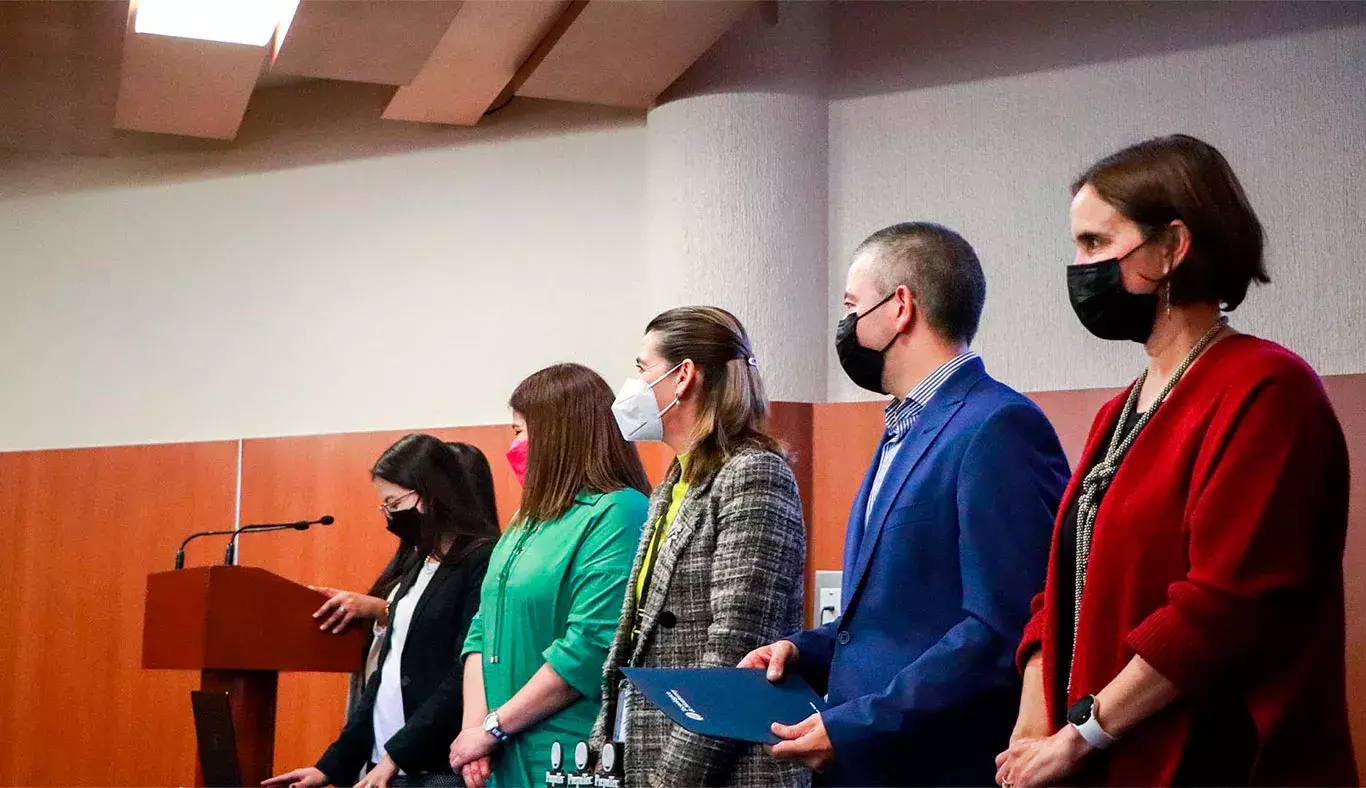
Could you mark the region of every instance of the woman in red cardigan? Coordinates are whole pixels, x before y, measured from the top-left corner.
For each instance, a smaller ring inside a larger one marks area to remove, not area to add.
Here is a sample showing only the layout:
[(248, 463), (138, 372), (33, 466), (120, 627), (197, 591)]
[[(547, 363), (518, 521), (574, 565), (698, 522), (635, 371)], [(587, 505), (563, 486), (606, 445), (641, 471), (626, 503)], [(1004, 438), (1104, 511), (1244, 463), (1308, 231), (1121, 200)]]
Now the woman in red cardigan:
[(1062, 783), (1108, 785), (1357, 785), (1346, 710), (1342, 563), (1348, 507), (1348, 462), (1344, 436), (1319, 380), (1304, 360), (1277, 344), (1233, 331), (1222, 314), (1240, 305), (1251, 282), (1265, 283), (1262, 229), (1233, 171), (1215, 148), (1188, 136), (1171, 136), (1134, 145), (1095, 164), (1075, 182), (1069, 218), (1078, 255), (1068, 270), (1069, 297), (1084, 326), (1101, 339), (1140, 341), (1147, 352), (1147, 368), (1132, 387), (1100, 410), (1080, 463), (1059, 510), (1045, 591), (1038, 597), (1018, 655), (1024, 679), (1020, 713), (1009, 750), (997, 757), (998, 782), (1006, 788)]

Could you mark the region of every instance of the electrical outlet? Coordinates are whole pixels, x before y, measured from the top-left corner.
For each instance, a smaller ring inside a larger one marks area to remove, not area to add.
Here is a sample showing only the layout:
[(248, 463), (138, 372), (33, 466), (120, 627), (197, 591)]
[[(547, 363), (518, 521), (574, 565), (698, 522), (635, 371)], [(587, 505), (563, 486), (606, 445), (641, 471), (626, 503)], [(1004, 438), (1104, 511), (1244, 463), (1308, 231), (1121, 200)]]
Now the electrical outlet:
[(813, 602), (813, 613), (812, 617), (813, 625), (819, 626), (840, 616), (842, 612), (841, 588), (842, 584), (842, 571), (816, 571), (815, 584), (815, 598)]

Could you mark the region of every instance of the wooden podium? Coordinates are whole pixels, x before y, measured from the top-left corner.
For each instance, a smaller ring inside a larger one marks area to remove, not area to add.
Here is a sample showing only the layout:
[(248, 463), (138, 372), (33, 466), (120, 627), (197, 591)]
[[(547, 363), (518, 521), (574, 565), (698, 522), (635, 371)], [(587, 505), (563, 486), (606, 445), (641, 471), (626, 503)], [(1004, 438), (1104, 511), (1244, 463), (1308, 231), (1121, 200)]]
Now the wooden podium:
[[(151, 574), (148, 579), (144, 619), (142, 663), (144, 669), (200, 670), (202, 690), (228, 692), (242, 777), (247, 785), (255, 785), (272, 775), (277, 682), (279, 671), (353, 672), (362, 669), (364, 628), (353, 626), (338, 636), (322, 631), (312, 615), (327, 598), (318, 592), (259, 568), (214, 566)], [(201, 769), (196, 769), (196, 785), (203, 785)]]

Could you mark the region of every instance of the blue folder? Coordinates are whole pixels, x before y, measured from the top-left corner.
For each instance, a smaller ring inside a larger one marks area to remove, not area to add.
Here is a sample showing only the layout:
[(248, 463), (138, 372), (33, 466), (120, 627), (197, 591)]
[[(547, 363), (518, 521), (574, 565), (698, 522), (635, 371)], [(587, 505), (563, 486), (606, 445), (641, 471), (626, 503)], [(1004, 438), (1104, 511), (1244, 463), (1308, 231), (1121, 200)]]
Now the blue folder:
[(623, 672), (636, 691), (664, 712), (666, 716), (686, 730), (710, 737), (773, 745), (780, 740), (771, 733), (771, 723), (795, 724), (827, 708), (824, 700), (799, 676), (789, 674), (777, 683), (768, 681), (764, 670), (731, 668), (676, 669), (623, 668)]

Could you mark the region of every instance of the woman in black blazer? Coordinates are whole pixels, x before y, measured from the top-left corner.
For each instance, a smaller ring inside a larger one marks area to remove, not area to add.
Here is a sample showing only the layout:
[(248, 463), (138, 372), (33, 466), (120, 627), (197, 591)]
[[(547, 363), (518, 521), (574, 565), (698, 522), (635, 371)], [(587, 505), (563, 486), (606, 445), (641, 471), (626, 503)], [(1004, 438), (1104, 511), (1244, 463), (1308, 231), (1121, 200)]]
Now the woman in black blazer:
[(389, 621), (378, 663), (344, 729), (315, 766), (298, 769), (266, 780), (263, 785), (303, 788), (328, 784), (382, 787), (461, 785), (460, 778), (452, 773), (448, 761), (449, 742), (459, 733), (462, 716), (463, 670), (457, 657), (479, 604), (479, 590), (498, 531), (492, 493), (479, 480), (489, 477), (470, 471), (469, 451), (457, 452), (433, 436), (417, 434), (403, 438), (380, 457), (371, 473), (391, 530), (402, 539), (413, 541), (421, 558), (404, 575), (386, 616)]
[[(399, 539), (395, 552), (369, 589), (363, 593), (322, 586), (308, 586), (327, 595), (328, 599), (312, 616), (322, 621), (321, 629), (337, 634), (345, 632), (351, 623), (369, 623), (364, 644), (361, 652), (364, 660), (362, 670), (349, 675), (346, 709), (347, 721), (355, 714), (369, 678), (378, 667), (379, 655), (384, 643), (390, 606), (404, 579), (423, 560), (413, 534), (399, 535), (403, 525), (390, 522), (387, 529)], [(475, 492), (478, 496), (477, 507), (493, 521), (497, 521), (494, 485), (491, 468), (485, 456), (478, 448), (466, 443), (448, 442), (448, 446), (463, 465)], [(389, 508), (382, 504), (381, 509), (387, 513)]]

